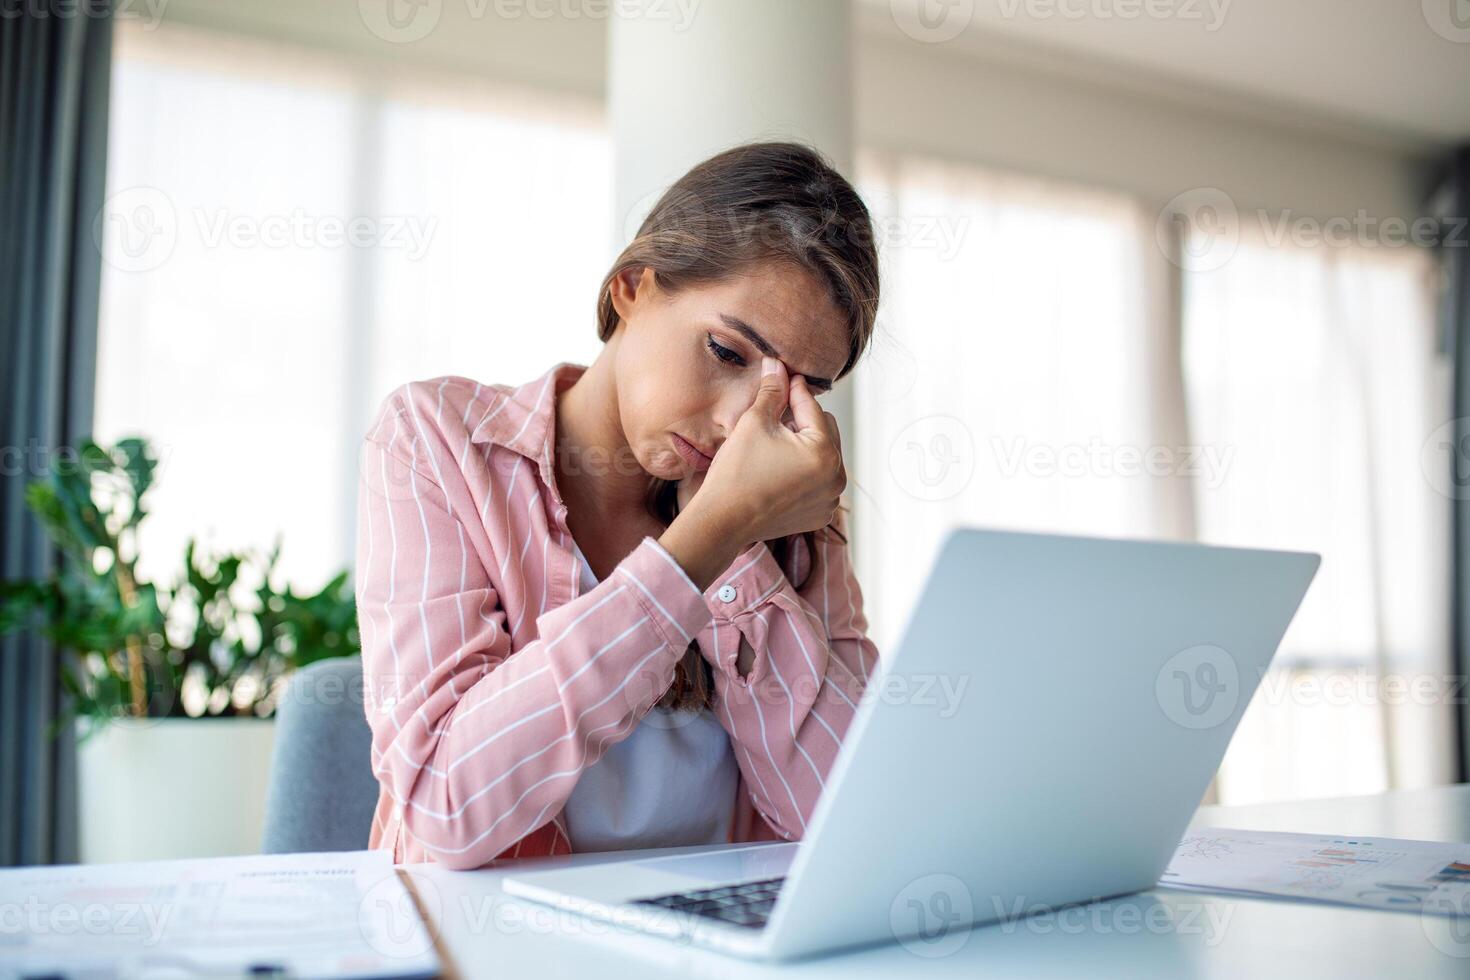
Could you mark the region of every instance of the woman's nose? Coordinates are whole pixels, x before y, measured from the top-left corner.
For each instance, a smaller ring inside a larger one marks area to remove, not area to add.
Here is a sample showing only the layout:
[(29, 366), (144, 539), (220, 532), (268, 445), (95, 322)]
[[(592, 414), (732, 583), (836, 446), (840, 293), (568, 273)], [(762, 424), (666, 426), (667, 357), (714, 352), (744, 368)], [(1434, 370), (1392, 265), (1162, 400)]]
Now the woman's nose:
[[(754, 404), (759, 385), (758, 380), (747, 388), (744, 386), (726, 396), (716, 408), (714, 421), (722, 433), (722, 438), (727, 437), (733, 430), (740, 417)], [(788, 401), (781, 421), (789, 427), (793, 424), (794, 418)]]
[(723, 395), (714, 408), (712, 420), (722, 439), (727, 438), (734, 429), (739, 419), (754, 403), (757, 385), (746, 390), (745, 386), (734, 387)]

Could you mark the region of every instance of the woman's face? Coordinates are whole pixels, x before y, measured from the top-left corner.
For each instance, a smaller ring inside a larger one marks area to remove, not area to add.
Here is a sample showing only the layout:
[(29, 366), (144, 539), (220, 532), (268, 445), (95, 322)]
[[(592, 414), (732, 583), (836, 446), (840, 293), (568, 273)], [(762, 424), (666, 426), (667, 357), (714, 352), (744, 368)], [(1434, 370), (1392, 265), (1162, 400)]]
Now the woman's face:
[(672, 294), (659, 288), (651, 269), (629, 270), (611, 284), (611, 299), (620, 319), (615, 364), (618, 405), (624, 434), (641, 467), (651, 475), (675, 482), (700, 471), (677, 450), (676, 435), (707, 456), (716, 453), (755, 398), (761, 380), (761, 342), (785, 364), (788, 375), (804, 374), (813, 393), (819, 396), (829, 387), (846, 360), (848, 346), (844, 319), (823, 284), (803, 268), (787, 262), (764, 263), (726, 282), (694, 286)]

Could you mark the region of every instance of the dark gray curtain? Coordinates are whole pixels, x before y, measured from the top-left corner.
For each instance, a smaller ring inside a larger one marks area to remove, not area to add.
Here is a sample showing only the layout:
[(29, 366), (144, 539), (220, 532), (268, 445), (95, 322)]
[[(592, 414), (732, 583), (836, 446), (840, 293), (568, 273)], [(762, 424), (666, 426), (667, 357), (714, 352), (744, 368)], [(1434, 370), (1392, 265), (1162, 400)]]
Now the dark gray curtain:
[[(1433, 199), (1432, 211), (1443, 220), (1439, 254), (1446, 284), (1442, 298), (1443, 332), (1447, 349), (1452, 353), (1454, 369), (1454, 436), (1446, 464), (1451, 467), (1452, 549), (1453, 616), (1452, 631), (1458, 673), (1470, 676), (1470, 229), (1466, 223), (1470, 218), (1470, 144), (1459, 149), (1450, 159)], [(1459, 781), (1470, 781), (1470, 702), (1460, 688), (1453, 688), (1458, 697)]]
[[(103, 205), (112, 32), (111, 3), (86, 0), (19, 3), (1, 2), (4, 14), (0, 19), (0, 364), (4, 443), (0, 460), (0, 579), (44, 577), (55, 568), (55, 554), (22, 503), (25, 484), (44, 470), (57, 449), (91, 433), (101, 259), (92, 226)], [(0, 641), (0, 865), (77, 861), (74, 743), (68, 733), (53, 741), (43, 731), (62, 705), (54, 651), (40, 638), (27, 635)]]

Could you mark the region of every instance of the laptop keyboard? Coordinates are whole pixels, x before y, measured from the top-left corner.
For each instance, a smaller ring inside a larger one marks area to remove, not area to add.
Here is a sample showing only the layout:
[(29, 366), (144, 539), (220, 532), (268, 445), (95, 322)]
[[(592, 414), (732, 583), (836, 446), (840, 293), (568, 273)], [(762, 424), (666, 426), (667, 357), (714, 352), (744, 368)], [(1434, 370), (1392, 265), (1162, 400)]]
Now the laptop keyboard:
[(778, 893), (785, 879), (781, 876), (724, 886), (678, 892), (634, 900), (633, 904), (648, 904), (702, 916), (741, 926), (758, 929), (765, 925)]

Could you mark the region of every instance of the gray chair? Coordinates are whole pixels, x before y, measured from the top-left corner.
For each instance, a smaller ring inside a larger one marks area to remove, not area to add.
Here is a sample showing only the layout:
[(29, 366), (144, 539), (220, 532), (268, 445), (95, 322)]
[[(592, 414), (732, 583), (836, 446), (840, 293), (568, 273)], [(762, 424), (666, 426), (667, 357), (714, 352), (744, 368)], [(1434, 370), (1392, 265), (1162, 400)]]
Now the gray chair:
[(293, 673), (276, 711), (276, 727), (261, 853), (291, 853), (366, 849), (379, 788), (370, 763), (371, 731), (364, 716), (362, 660), (356, 656), (319, 661)]

